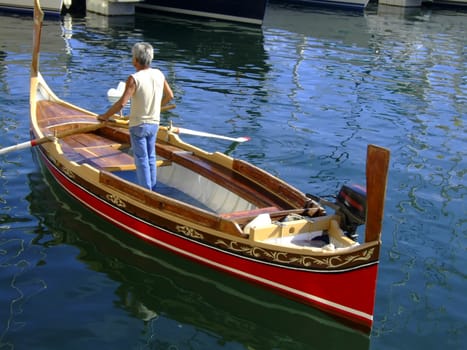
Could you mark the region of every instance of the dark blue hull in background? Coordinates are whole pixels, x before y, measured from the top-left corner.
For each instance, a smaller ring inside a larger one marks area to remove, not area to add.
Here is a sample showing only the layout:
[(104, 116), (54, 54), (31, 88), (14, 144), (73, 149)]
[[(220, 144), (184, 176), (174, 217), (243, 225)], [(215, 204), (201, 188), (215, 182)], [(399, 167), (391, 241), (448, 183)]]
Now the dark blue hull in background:
[(205, 0), (201, 1), (183, 0), (147, 0), (136, 5), (136, 11), (145, 13), (154, 12), (166, 12), (192, 16), (196, 16), (219, 19), (231, 21), (255, 24), (262, 24), (267, 4), (267, 0)]

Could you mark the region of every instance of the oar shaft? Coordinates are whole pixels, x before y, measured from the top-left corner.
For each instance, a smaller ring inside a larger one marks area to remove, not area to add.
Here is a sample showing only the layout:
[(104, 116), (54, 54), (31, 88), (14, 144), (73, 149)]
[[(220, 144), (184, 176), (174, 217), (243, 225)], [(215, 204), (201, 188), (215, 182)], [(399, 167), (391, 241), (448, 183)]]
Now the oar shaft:
[(74, 128), (58, 133), (54, 136), (52, 135), (20, 143), (19, 144), (3, 148), (0, 149), (0, 155), (2, 155), (10, 152), (24, 149), (36, 146), (44, 143), (54, 141), (57, 137), (57, 139), (76, 134), (85, 133), (89, 132), (94, 131), (106, 125), (105, 123), (101, 123), (97, 124), (94, 124), (82, 127)]
[(13, 151), (20, 150), (32, 147), (33, 146), (33, 142), (31, 141), (28, 141), (15, 145), (3, 148), (0, 149), (0, 155), (2, 155)]
[(3, 148), (0, 149), (0, 155), (1, 155), (14, 151), (25, 149), (36, 146), (43, 143), (52, 141), (54, 138), (50, 136), (46, 136), (38, 139), (34, 139), (29, 141), (24, 142), (11, 146)]
[(169, 131), (180, 134), (184, 134), (197, 136), (213, 138), (221, 139), (226, 140), (233, 142), (244, 142), (249, 140), (249, 138), (245, 137), (239, 137), (235, 138), (222, 135), (215, 134), (199, 131), (188, 129), (176, 127), (172, 127)]
[(161, 112), (165, 112), (172, 109), (176, 108), (176, 105), (174, 104), (170, 104), (162, 106), (161, 107)]

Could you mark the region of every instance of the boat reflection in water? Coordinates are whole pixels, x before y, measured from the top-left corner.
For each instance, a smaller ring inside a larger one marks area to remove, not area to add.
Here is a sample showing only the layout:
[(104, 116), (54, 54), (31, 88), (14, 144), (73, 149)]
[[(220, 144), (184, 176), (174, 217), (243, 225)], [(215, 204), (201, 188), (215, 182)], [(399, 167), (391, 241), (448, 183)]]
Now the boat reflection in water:
[[(208, 334), (220, 342), (240, 342), (245, 348), (270, 349), (280, 345), (282, 349), (336, 348), (343, 346), (354, 349), (365, 349), (369, 347), (369, 336), (342, 325), (325, 314), (212, 270), (144, 243), (102, 220), (92, 212), (82, 207), (60, 188), (48, 173), (34, 172), (28, 176), (31, 192), (29, 196), (31, 214), (37, 217), (43, 227), (34, 240), (35, 244), (42, 245), (52, 249), (66, 245), (77, 248), (79, 252), (75, 257), (69, 256), (64, 266), (84, 264), (91, 273), (104, 274), (117, 284), (115, 290), (107, 295), (95, 295), (96, 301), (113, 299), (114, 311), (117, 315), (120, 309), (126, 311), (129, 318), (142, 320), (149, 339), (156, 344), (176, 341), (170, 338), (171, 331), (151, 335), (151, 330), (172, 327), (183, 328), (185, 332)], [(75, 325), (78, 333), (83, 324), (77, 320)], [(55, 300), (56, 307), (61, 308), (60, 301)], [(87, 305), (82, 305), (81, 309), (86, 309)], [(96, 312), (91, 307), (89, 312)], [(87, 276), (86, 281), (93, 278)]]

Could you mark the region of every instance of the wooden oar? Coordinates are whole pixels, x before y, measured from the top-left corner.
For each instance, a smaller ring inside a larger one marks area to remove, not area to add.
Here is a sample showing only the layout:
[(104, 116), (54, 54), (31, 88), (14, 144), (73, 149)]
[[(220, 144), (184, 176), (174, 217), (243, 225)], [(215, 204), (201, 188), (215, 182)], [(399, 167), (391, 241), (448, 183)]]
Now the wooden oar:
[(165, 112), (169, 110), (173, 109), (177, 106), (174, 104), (169, 104), (171, 105), (167, 105), (161, 106), (161, 112)]
[(367, 197), (367, 210), (366, 219), (365, 242), (380, 240), (384, 210), (388, 173), (390, 155), (390, 151), (381, 147), (373, 145), (369, 145), (367, 151), (366, 175)]
[(2, 155), (14, 151), (28, 148), (32, 147), (49, 142), (53, 142), (56, 138), (57, 139), (76, 134), (85, 133), (89, 132), (94, 131), (106, 125), (105, 123), (98, 123), (100, 124), (89, 125), (84, 127), (76, 128), (71, 129), (63, 132), (58, 133), (55, 135), (51, 135), (40, 138), (35, 139), (0, 149), (0, 155)]
[(229, 137), (222, 135), (215, 134), (199, 131), (189, 129), (170, 126), (168, 129), (170, 132), (178, 134), (184, 134), (198, 136), (205, 137), (214, 138), (231, 141), (232, 142), (236, 142), (240, 143), (245, 142), (250, 140), (250, 138), (248, 137), (236, 137), (238, 138)]

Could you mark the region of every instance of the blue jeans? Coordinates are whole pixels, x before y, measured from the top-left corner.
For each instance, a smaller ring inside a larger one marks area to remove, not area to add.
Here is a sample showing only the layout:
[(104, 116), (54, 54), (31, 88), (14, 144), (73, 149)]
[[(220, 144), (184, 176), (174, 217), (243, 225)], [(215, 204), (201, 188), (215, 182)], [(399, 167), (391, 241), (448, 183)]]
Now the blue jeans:
[(159, 125), (155, 124), (144, 123), (130, 128), (130, 136), (134, 157), (138, 184), (150, 190), (154, 190), (156, 185), (157, 166), (156, 163), (156, 153), (155, 146), (157, 133)]

